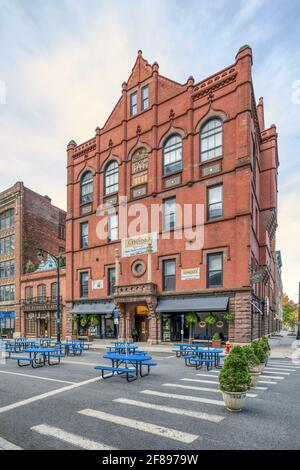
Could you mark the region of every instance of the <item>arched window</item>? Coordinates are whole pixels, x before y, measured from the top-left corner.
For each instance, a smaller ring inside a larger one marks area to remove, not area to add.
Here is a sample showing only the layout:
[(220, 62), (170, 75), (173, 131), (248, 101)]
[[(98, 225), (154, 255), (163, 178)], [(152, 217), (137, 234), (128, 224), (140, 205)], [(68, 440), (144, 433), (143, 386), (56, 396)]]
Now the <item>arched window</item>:
[(180, 135), (176, 134), (171, 136), (165, 141), (163, 149), (163, 174), (166, 175), (179, 171), (181, 171), (182, 167), (182, 139)]
[(221, 157), (223, 153), (223, 129), (222, 120), (214, 118), (210, 120), (201, 128), (200, 137), (200, 156), (202, 162), (215, 158)]
[(142, 148), (137, 149), (134, 153), (132, 157), (131, 164), (132, 186), (137, 186), (142, 184), (147, 183), (148, 177), (148, 152), (146, 148), (142, 147)]
[(8, 209), (0, 214), (0, 230), (12, 227), (15, 224), (14, 209)]
[(40, 284), (39, 286), (38, 284), (37, 290), (38, 298), (38, 302), (45, 302), (46, 300), (46, 285), (44, 284)]
[(117, 192), (118, 192), (118, 163), (115, 159), (109, 163), (108, 164), (105, 169), (105, 177), (104, 175), (105, 181), (105, 195), (111, 194)]
[(91, 171), (87, 171), (82, 175), (80, 183), (80, 200), (81, 204), (90, 203), (93, 199), (93, 175)]

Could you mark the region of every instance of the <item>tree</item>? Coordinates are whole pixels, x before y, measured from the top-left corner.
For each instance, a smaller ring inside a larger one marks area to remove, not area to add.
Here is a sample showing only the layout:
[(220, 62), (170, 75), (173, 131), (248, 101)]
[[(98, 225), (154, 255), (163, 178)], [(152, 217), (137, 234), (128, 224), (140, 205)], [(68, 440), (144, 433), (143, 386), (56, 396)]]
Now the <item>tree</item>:
[(197, 323), (198, 319), (198, 316), (194, 313), (188, 313), (186, 317), (186, 323), (189, 327), (189, 342), (191, 342), (192, 334), (192, 330), (193, 326)]
[(289, 298), (287, 294), (285, 294), (284, 293), (282, 303), (283, 301), (283, 322), (286, 327), (293, 329), (296, 327), (298, 318), (298, 306), (295, 302), (290, 299)]

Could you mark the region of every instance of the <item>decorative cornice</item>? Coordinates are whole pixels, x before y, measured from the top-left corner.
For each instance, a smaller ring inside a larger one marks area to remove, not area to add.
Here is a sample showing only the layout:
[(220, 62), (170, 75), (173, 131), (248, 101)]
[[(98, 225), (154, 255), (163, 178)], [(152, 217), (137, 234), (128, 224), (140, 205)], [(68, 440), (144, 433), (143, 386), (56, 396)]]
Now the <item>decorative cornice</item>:
[(195, 86), (193, 90), (192, 97), (193, 101), (197, 100), (207, 95), (211, 96), (212, 93), (229, 84), (235, 82), (237, 76), (237, 72), (235, 67), (233, 67), (228, 70), (226, 70), (222, 73), (201, 83), (201, 84)]

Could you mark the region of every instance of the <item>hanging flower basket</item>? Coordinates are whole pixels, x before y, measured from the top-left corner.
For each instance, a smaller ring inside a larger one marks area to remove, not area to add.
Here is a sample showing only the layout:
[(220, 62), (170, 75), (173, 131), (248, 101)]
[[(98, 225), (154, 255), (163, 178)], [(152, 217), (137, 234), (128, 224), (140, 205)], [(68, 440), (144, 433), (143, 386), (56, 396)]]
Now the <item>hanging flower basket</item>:
[(205, 328), (206, 326), (206, 322), (204, 321), (200, 321), (199, 324), (200, 329), (201, 328)]

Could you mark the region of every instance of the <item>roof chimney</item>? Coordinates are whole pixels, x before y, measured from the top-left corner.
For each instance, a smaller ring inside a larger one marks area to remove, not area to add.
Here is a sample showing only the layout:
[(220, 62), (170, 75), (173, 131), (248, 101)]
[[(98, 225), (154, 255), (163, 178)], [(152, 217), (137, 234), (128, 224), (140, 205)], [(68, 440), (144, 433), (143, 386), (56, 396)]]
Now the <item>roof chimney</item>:
[(260, 130), (262, 133), (265, 129), (264, 112), (264, 108), (263, 97), (260, 97), (259, 100), (257, 107), (257, 111), (259, 124)]

